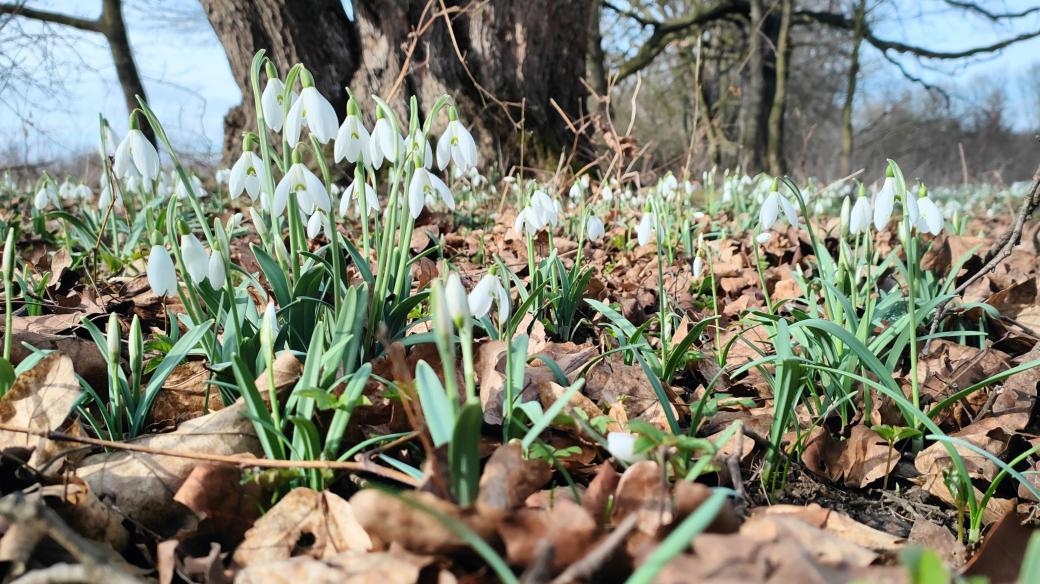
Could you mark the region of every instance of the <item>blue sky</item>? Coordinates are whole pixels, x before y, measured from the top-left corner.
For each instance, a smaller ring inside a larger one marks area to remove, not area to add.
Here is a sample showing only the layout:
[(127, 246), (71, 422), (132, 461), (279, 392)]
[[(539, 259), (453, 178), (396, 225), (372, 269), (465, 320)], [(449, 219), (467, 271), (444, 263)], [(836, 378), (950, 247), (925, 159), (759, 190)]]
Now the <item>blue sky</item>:
[[(0, 137), (4, 138), (0, 147), (13, 148), (21, 160), (42, 161), (65, 157), (92, 147), (96, 142), (97, 114), (104, 113), (119, 132), (126, 128), (126, 111), (107, 47), (99, 36), (24, 20), (16, 25), (25, 33), (39, 35), (49, 30), (63, 37), (38, 40), (22, 45), (9, 41), (15, 32), (10, 25), (0, 30), (0, 46), (27, 69), (33, 70), (33, 79), (45, 87), (27, 92), (23, 83), (0, 72)], [(178, 148), (203, 153), (219, 152), (224, 113), (242, 99), (222, 50), (197, 0), (127, 0), (126, 14), (131, 42), (152, 104)], [(990, 43), (999, 38), (1040, 28), (1040, 12), (1016, 27), (996, 26), (981, 18), (970, 18), (941, 9), (941, 1), (899, 2), (902, 19), (896, 21), (892, 7), (884, 7), (883, 21), (874, 28), (877, 36), (943, 49), (957, 49)], [(1036, 113), (1027, 111), (1016, 83), (1029, 65), (1040, 60), (1040, 38), (1015, 45), (997, 55), (956, 66), (940, 63), (937, 70), (921, 67), (911, 59), (904, 62), (909, 70), (927, 79), (966, 88), (976, 79), (1005, 84), (1015, 118), (1034, 123)], [(101, 8), (99, 0), (30, 0), (31, 6), (93, 18)], [(867, 70), (873, 75), (868, 85), (872, 94), (902, 82), (891, 66), (878, 62)], [(981, 1), (992, 10), (1020, 10), (1036, 6), (1037, 0)], [(44, 61), (39, 46), (51, 46), (52, 61)]]

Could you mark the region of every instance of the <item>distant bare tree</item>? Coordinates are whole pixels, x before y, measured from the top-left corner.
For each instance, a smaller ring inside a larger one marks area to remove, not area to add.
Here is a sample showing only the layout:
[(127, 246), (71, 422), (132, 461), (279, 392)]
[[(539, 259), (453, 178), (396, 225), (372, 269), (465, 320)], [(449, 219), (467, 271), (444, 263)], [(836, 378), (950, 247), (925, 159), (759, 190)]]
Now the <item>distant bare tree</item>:
[[(101, 13), (96, 19), (88, 19), (61, 13), (31, 8), (24, 1), (16, 3), (0, 3), (0, 14), (7, 14), (13, 17), (26, 18), (73, 28), (102, 35), (108, 43), (128, 111), (131, 111), (138, 106), (136, 95), (146, 98), (145, 90), (129, 42), (123, 12), (122, 0), (101, 0)], [(155, 141), (151, 128), (143, 124), (142, 129), (151, 141)]]

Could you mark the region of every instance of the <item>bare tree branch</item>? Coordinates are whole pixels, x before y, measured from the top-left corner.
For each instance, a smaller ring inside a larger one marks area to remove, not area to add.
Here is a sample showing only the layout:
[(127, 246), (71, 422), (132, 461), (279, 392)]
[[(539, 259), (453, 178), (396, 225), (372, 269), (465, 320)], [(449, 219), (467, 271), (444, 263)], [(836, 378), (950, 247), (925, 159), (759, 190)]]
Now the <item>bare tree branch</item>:
[[(687, 36), (693, 28), (731, 16), (747, 14), (749, 8), (747, 2), (736, 0), (726, 0), (698, 10), (693, 10), (687, 15), (666, 21), (654, 22), (642, 19), (623, 11), (619, 13), (652, 27), (653, 31), (650, 36), (639, 49), (636, 55), (622, 63), (618, 69), (618, 80), (623, 79), (645, 68), (663, 51), (673, 42)], [(604, 5), (613, 9), (609, 4)]]
[(961, 0), (944, 0), (948, 5), (973, 12), (995, 21), (1003, 19), (1013, 19), (1025, 17), (1031, 14), (1040, 12), (1040, 6), (1026, 9), (1019, 12), (995, 13), (973, 2), (969, 2)]
[[(896, 41), (888, 40), (877, 37), (871, 28), (867, 27), (864, 40), (882, 52), (892, 51), (929, 59), (954, 60), (961, 59), (977, 55), (995, 52), (1019, 42), (1033, 38), (1040, 37), (1040, 30), (1029, 31), (991, 44), (957, 51), (940, 51)], [(828, 12), (802, 11), (797, 14), (799, 22), (806, 23), (818, 23), (846, 30), (855, 30), (855, 21), (841, 14)]]
[(100, 18), (92, 20), (49, 11), (30, 8), (21, 4), (5, 3), (0, 3), (0, 14), (7, 14), (63, 25), (90, 32), (103, 32), (103, 24)]

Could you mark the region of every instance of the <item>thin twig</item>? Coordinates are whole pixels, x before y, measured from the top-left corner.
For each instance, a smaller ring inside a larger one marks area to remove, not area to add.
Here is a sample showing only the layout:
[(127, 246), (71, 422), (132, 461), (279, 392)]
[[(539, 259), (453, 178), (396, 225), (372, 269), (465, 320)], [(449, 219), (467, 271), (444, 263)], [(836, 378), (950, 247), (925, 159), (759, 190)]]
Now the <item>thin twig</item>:
[(377, 475), (407, 485), (416, 486), (420, 483), (412, 477), (401, 472), (368, 462), (329, 461), (317, 460), (282, 460), (262, 459), (245, 456), (211, 454), (202, 452), (157, 448), (134, 444), (72, 435), (59, 432), (38, 430), (0, 423), (0, 430), (35, 436), (56, 441), (81, 443), (111, 449), (138, 452), (155, 455), (237, 465), (242, 467), (340, 470)]
[(1024, 199), (1014, 222), (997, 243), (990, 247), (983, 259), (984, 266), (959, 285), (949, 297), (937, 306), (928, 333), (929, 338), (924, 347), (923, 354), (929, 354), (939, 324), (948, 312), (950, 302), (953, 298), (962, 294), (967, 288), (987, 274), (991, 272), (1005, 259), (1010, 256), (1014, 248), (1020, 243), (1024, 226), (1026, 222), (1040, 205), (1040, 166), (1034, 173), (1032, 186)]

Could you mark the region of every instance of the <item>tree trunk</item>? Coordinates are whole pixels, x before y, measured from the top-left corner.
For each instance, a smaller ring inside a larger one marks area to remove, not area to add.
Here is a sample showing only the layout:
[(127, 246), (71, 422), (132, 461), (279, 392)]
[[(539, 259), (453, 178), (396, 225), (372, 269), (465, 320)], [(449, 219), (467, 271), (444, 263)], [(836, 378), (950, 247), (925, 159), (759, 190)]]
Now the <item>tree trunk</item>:
[[(482, 152), (512, 154), (519, 146), (519, 119), (529, 133), (527, 151), (550, 153), (571, 146), (575, 139), (551, 103), (555, 102), (572, 119), (580, 115), (586, 91), (580, 81), (584, 74), (591, 0), (570, 1), (536, 0), (525, 2), (445, 2), (451, 19), (450, 29), (437, 1), (426, 13), (427, 0), (354, 0), (354, 21), (348, 20), (339, 0), (292, 1), (288, 0), (202, 0), (205, 11), (228, 55), (231, 68), (246, 99), (225, 118), (225, 157), (235, 156), (243, 129), (253, 129), (252, 94), (248, 77), (253, 54), (263, 47), (282, 70), (300, 61), (313, 73), (319, 90), (333, 102), (342, 118), (347, 86), (360, 98), (366, 111), (373, 111), (367, 96), (374, 93), (387, 99), (405, 123), (409, 96), (415, 95), (424, 114), (442, 94), (448, 94), (460, 111), (463, 121), (472, 127)], [(430, 19), (417, 44), (410, 35)]]
[(590, 12), (587, 63), (587, 76), (588, 82), (593, 91), (600, 96), (605, 96), (608, 89), (608, 84), (605, 53), (602, 44), (601, 24), (602, 6), (602, 0), (593, 0)]
[(742, 112), (743, 121), (740, 139), (741, 148), (740, 163), (746, 173), (754, 173), (766, 168), (766, 151), (769, 127), (770, 104), (773, 104), (776, 87), (775, 65), (776, 55), (774, 50), (778, 34), (777, 17), (766, 12), (763, 0), (749, 0), (749, 10), (748, 73), (745, 102)]
[[(101, 31), (108, 41), (118, 79), (122, 88), (128, 112), (132, 111), (139, 106), (136, 95), (147, 101), (146, 93), (130, 47), (123, 14), (121, 0), (103, 0), (101, 16), (99, 22)], [(141, 130), (153, 145), (157, 145), (153, 129), (146, 123), (141, 125)]]
[[(103, 35), (108, 42), (119, 82), (123, 91), (128, 113), (140, 106), (135, 96), (140, 96), (147, 102), (146, 94), (130, 46), (123, 17), (122, 0), (102, 0), (102, 14), (96, 19), (89, 19), (71, 15), (26, 7), (23, 3), (0, 3), (0, 14), (8, 14), (69, 27), (84, 31)], [(140, 127), (151, 143), (156, 144), (153, 129), (145, 124)]]
[[(346, 100), (345, 81), (350, 79), (357, 69), (360, 50), (356, 28), (348, 19), (339, 0), (309, 0), (305, 2), (289, 2), (285, 0), (201, 0), (205, 12), (226, 52), (235, 80), (243, 94), (243, 101), (225, 115), (224, 160), (237, 159), (243, 131), (255, 129), (255, 110), (250, 78), (250, 68), (255, 51), (262, 49), (277, 66), (282, 77), (291, 65), (300, 62), (314, 73), (316, 87), (336, 106), (338, 114), (343, 117)], [(259, 86), (262, 92), (265, 83), (263, 77)]]
[(860, 0), (855, 11), (855, 23), (845, 97), (842, 110), (841, 152), (839, 162), (839, 176), (847, 176), (851, 171), (851, 158), (854, 145), (853, 124), (852, 120), (854, 101), (857, 85), (857, 79), (860, 67), (859, 55), (864, 33), (864, 24), (866, 8), (866, 0)]
[(790, 50), (790, 30), (793, 7), (793, 0), (782, 0), (780, 23), (776, 48), (775, 77), (775, 89), (768, 119), (768, 136), (767, 151), (769, 172), (775, 176), (782, 176), (786, 171), (783, 148), (784, 144), (784, 118), (786, 107), (786, 91)]

